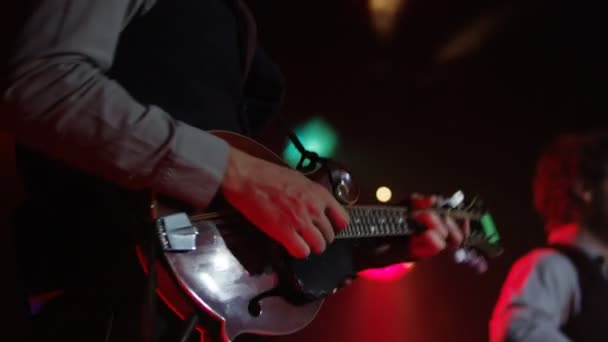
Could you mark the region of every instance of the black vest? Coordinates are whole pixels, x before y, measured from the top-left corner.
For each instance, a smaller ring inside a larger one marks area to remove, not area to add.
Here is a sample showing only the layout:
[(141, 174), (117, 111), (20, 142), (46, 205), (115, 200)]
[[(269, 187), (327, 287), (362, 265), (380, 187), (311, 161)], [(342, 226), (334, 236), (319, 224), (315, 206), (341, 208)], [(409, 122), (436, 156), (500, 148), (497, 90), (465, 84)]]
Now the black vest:
[(217, 129), (230, 130), (253, 135), (269, 117), (277, 113), (282, 99), (283, 81), (278, 69), (270, 60), (263, 51), (255, 46), (256, 42), (247, 40), (255, 38), (255, 24), (247, 9), (236, 0), (161, 0), (143, 17), (136, 18), (126, 29), (121, 38), (110, 76), (118, 80), (135, 98), (143, 103), (158, 105), (176, 118), (204, 130)]
[[(204, 130), (219, 129), (234, 131), (253, 136), (270, 117), (278, 113), (283, 93), (283, 79), (277, 67), (256, 44), (251, 34), (254, 24), (249, 12), (236, 0), (159, 0), (148, 12), (135, 18), (124, 30), (116, 50), (114, 63), (107, 75), (123, 85), (134, 98), (142, 103), (159, 106), (177, 119)], [(26, 188), (27, 200), (16, 215), (17, 237), (22, 252), (21, 257), (25, 269), (37, 274), (33, 279), (52, 278), (58, 273), (56, 269), (76, 259), (75, 248), (89, 248), (85, 244), (100, 237), (86, 235), (85, 231), (104, 230), (108, 240), (121, 240), (120, 231), (115, 236), (105, 231), (114, 225), (104, 221), (109, 211), (117, 212), (112, 198), (128, 197), (129, 193), (112, 184), (90, 176), (60, 162), (51, 160), (24, 146), (18, 145), (16, 154), (18, 167)]]
[(601, 263), (592, 259), (582, 251), (574, 247), (561, 245), (550, 245), (571, 260), (577, 270), (579, 285), (582, 293), (581, 300), (581, 310), (579, 314), (574, 317), (562, 327), (562, 331), (574, 341), (596, 342), (606, 341), (608, 337), (608, 281), (601, 271)]
[(118, 81), (138, 100), (143, 103), (158, 105), (176, 118), (203, 129), (224, 129), (241, 132), (245, 129), (241, 119), (242, 87), (246, 62), (243, 51), (243, 26), (236, 9), (231, 7), (232, 1), (220, 0), (161, 0), (146, 14), (133, 20), (123, 33), (119, 43), (110, 76)]

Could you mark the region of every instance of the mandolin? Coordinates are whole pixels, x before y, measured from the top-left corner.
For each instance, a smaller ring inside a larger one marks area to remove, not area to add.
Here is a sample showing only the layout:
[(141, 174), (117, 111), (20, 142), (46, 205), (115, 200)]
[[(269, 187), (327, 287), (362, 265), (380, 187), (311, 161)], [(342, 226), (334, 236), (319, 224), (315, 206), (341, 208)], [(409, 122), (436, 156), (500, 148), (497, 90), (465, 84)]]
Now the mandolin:
[[(257, 229), (222, 199), (204, 210), (194, 210), (159, 197), (151, 198), (150, 204), (155, 233), (155, 242), (159, 251), (152, 260), (141, 246), (137, 246), (140, 263), (147, 273), (152, 265), (155, 269), (157, 283), (156, 292), (164, 302), (183, 319), (194, 318), (191, 322), (194, 327), (202, 316), (218, 325), (217, 338), (224, 342), (229, 342), (244, 334), (265, 335), (287, 335), (304, 328), (316, 317), (326, 297), (337, 291), (345, 280), (357, 276), (351, 248), (353, 241), (387, 237), (408, 238), (422, 229), (411, 219), (414, 213), (406, 206), (372, 205), (357, 205), (358, 190), (351, 174), (344, 168), (333, 165), (315, 170), (305, 175), (327, 187), (346, 208), (350, 216), (350, 225), (337, 235), (335, 241), (320, 255), (312, 254), (306, 259), (294, 259), (276, 242)], [(460, 190), (431, 209), (454, 218), (470, 220), (471, 233), (463, 245), (454, 255), (457, 262), (470, 265), (481, 271), (485, 270), (488, 260), (502, 254), (500, 240), (492, 218), (478, 198), (467, 201)], [(288, 167), (276, 154), (255, 141), (232, 132), (214, 131), (213, 133), (233, 146), (259, 158)]]

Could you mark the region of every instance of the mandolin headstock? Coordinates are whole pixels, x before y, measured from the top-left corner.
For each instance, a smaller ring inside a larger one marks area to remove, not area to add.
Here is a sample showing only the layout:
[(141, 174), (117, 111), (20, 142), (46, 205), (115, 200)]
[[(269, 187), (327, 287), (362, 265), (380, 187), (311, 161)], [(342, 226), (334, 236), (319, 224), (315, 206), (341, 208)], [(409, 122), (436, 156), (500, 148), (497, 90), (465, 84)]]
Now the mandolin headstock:
[(444, 213), (457, 219), (469, 219), (470, 229), (470, 234), (461, 247), (454, 252), (454, 259), (458, 263), (470, 266), (481, 273), (486, 271), (488, 261), (501, 255), (504, 250), (501, 244), (500, 237), (494, 220), (482, 201), (477, 195), (467, 200), (462, 191), (457, 191), (451, 196), (440, 201), (439, 202), (436, 209)]

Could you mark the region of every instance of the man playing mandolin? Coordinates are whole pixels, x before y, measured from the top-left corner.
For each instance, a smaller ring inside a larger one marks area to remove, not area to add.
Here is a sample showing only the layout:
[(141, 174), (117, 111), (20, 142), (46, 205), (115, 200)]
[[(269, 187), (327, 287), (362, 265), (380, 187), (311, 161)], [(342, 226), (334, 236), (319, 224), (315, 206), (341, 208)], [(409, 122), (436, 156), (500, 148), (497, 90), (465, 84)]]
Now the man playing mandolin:
[[(28, 1), (28, 6), (7, 14), (19, 25), (2, 88), (3, 125), (16, 134), (18, 168), (24, 181), (27, 198), (15, 217), (18, 252), (28, 296), (60, 290), (62, 294), (49, 302), (43, 312), (33, 318), (31, 332), (47, 341), (137, 341), (142, 330), (138, 324), (145, 279), (135, 265), (129, 228), (123, 218), (130, 213), (123, 204), (146, 189), (198, 208), (204, 208), (220, 195), (264, 233), (281, 244), (296, 259), (323, 252), (350, 220), (345, 210), (328, 190), (298, 172), (254, 157), (213, 134), (211, 130), (226, 130), (254, 136), (280, 106), (283, 88), (281, 74), (256, 42), (255, 22), (246, 6), (238, 0), (67, 0), (39, 1)], [(435, 256), (449, 246), (459, 246), (468, 232), (452, 220), (426, 211), (415, 218), (428, 230), (404, 242), (375, 244), (362, 251), (364, 268)], [(179, 320), (165, 316), (165, 326), (154, 326), (155, 341), (175, 339), (171, 332)], [(433, 205), (434, 197), (415, 197), (413, 203), (425, 207)]]

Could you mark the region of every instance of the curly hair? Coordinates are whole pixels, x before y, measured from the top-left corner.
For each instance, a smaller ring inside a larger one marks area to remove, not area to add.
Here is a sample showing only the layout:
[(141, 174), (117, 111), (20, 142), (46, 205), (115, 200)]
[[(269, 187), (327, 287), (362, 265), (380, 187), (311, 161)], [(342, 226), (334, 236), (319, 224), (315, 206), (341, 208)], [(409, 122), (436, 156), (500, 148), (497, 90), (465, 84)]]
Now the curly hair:
[(539, 157), (533, 182), (533, 199), (535, 208), (543, 220), (547, 231), (558, 225), (574, 222), (578, 219), (579, 211), (579, 201), (573, 193), (575, 182), (579, 181), (590, 186), (599, 183), (608, 173), (608, 130), (590, 132), (562, 134), (544, 149)]

